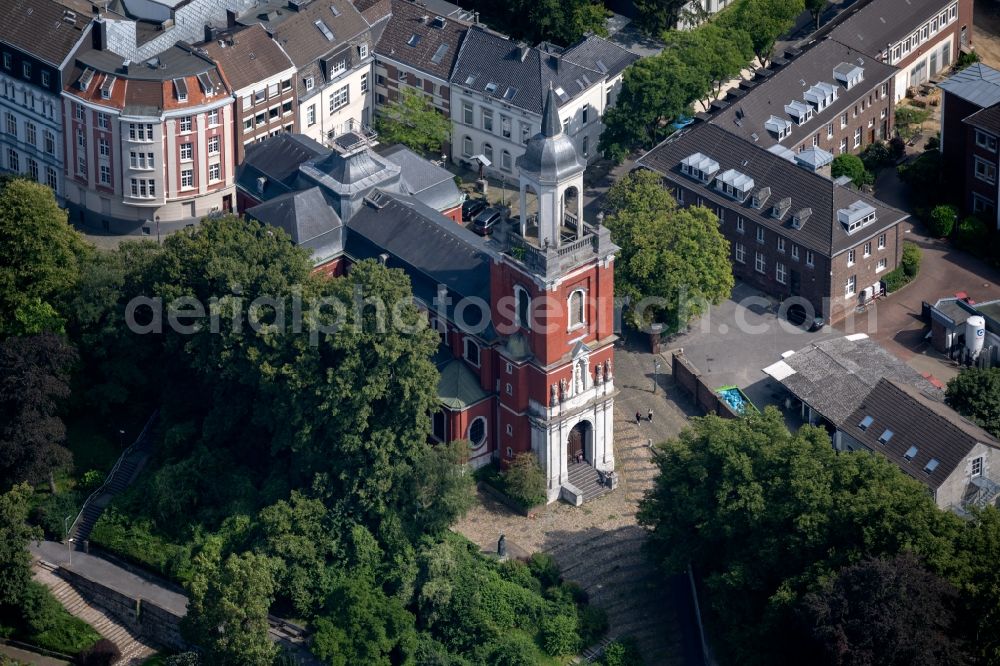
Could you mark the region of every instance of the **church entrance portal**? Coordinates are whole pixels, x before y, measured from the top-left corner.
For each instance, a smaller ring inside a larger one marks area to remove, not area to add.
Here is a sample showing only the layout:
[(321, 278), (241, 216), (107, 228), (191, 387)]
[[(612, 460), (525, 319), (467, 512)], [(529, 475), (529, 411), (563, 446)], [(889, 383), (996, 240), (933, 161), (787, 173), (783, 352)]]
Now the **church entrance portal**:
[(582, 462), (592, 462), (588, 459), (592, 457), (592, 427), (589, 421), (582, 421), (573, 427), (568, 436), (567, 449), (567, 458), (569, 463)]

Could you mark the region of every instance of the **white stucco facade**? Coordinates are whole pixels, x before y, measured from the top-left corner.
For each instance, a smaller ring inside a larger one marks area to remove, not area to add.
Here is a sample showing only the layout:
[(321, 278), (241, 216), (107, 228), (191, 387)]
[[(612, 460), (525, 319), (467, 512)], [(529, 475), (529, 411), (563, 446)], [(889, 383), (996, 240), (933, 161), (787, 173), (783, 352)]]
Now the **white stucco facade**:
[(368, 126), (372, 120), (372, 61), (368, 59), (341, 75), (326, 82), (315, 81), (312, 89), (299, 99), (298, 108), (298, 120), (301, 133), (321, 143), (325, 143), (346, 131)]

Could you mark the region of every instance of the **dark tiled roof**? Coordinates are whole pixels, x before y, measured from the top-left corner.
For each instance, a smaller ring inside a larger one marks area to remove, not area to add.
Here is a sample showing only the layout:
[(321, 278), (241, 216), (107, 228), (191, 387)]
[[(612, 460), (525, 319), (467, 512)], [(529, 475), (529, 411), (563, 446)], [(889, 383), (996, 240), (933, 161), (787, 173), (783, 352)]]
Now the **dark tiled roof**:
[(609, 77), (617, 76), (629, 65), (638, 60), (639, 56), (618, 45), (594, 35), (584, 37), (576, 44), (567, 48), (563, 55), (564, 59), (586, 68), (604, 73)]
[[(779, 142), (774, 134), (764, 127), (771, 115), (792, 122), (790, 134), (779, 143), (792, 149), (812, 134), (820, 133), (820, 143), (832, 152), (837, 146), (828, 145), (825, 128), (828, 123), (839, 122), (839, 116), (871, 93), (872, 89), (895, 75), (897, 69), (869, 57), (836, 41), (826, 39), (779, 69), (717, 115), (711, 122), (749, 141), (753, 141), (766, 148)], [(818, 82), (835, 86), (837, 98), (832, 104), (821, 111), (814, 111), (813, 118), (801, 126), (783, 108), (792, 101), (807, 103), (803, 94)], [(834, 77), (833, 69), (841, 63), (860, 66), (864, 71), (864, 80), (849, 90)]]
[(400, 166), (401, 187), (404, 193), (413, 196), (432, 208), (442, 211), (460, 204), (462, 199), (462, 194), (455, 183), (453, 174), (445, 169), (429, 162), (401, 144), (397, 144), (382, 152), (381, 155)]
[(347, 251), (354, 258), (373, 258), (384, 252), (390, 254), (389, 267), (402, 267), (409, 274), (415, 295), (429, 304), (435, 296), (439, 285), (445, 285), (454, 299), (478, 297), (488, 303), (490, 296), (490, 264), (496, 253), (487, 247), (487, 241), (411, 197), (387, 193), (376, 190), (374, 196), (380, 199), (380, 208), (367, 203), (347, 223), (349, 230)]
[(940, 88), (951, 94), (981, 107), (987, 107), (1000, 103), (1000, 72), (982, 63), (976, 63), (954, 74), (939, 84)]
[[(349, 0), (315, 0), (301, 11), (286, 18), (274, 27), (273, 35), (298, 68), (302, 68), (325, 55), (356, 39), (369, 29), (369, 24)], [(332, 33), (333, 39), (329, 41), (315, 22), (320, 20)]]
[[(239, 166), (237, 176), (237, 185), (259, 200), (266, 200), (295, 189), (299, 166), (305, 161), (329, 154), (329, 149), (301, 134), (282, 133), (263, 142), (251, 144), (247, 148), (244, 162)], [(258, 194), (256, 180), (260, 177), (268, 178), (263, 195)]]
[(0, 41), (31, 54), (56, 67), (60, 66), (79, 41), (91, 19), (90, 15), (71, 11), (51, 0), (4, 0), (0, 5)]
[(284, 194), (251, 208), (246, 211), (247, 216), (266, 224), (281, 228), (288, 234), (296, 245), (311, 249), (315, 263), (320, 263), (343, 252), (343, 222), (326, 201), (318, 186), (306, 190)]
[(965, 118), (963, 122), (996, 135), (1000, 135), (1000, 103), (991, 107), (983, 109)]
[[(842, 428), (845, 432), (869, 448), (882, 454), (911, 476), (932, 488), (938, 488), (979, 443), (1000, 448), (1000, 443), (981, 428), (969, 422), (943, 403), (933, 400), (910, 386), (882, 378), (850, 416)], [(858, 426), (865, 417), (872, 417), (871, 423), (864, 431)], [(937, 467), (929, 472), (924, 471), (931, 460), (938, 460)], [(878, 440), (888, 429), (892, 434), (885, 444)], [(912, 447), (916, 447), (915, 455), (908, 461), (905, 455)]]
[[(812, 172), (712, 124), (698, 124), (669, 138), (638, 160), (638, 164), (669, 177), (716, 206), (740, 210), (744, 218), (780, 232), (794, 242), (830, 257), (896, 224), (909, 215), (858, 191), (834, 184), (830, 179)], [(753, 178), (755, 189), (770, 187), (770, 194), (762, 210), (753, 209), (750, 197), (742, 204), (716, 190), (711, 181), (707, 184), (683, 175), (680, 170), (680, 160), (699, 152), (719, 162), (718, 175), (731, 168)], [(860, 200), (876, 209), (877, 220), (850, 235), (837, 218), (838, 211)], [(790, 209), (781, 219), (775, 219), (771, 214), (772, 205), (786, 198), (791, 200)], [(791, 221), (794, 214), (808, 208), (812, 213), (802, 228), (793, 230)]]
[(765, 373), (775, 378), (796, 396), (838, 427), (848, 423), (850, 415), (855, 411), (875, 385), (885, 377), (914, 386), (927, 395), (940, 399), (943, 393), (921, 375), (866, 336), (856, 339), (850, 336), (821, 341), (799, 350), (765, 369)]
[[(469, 30), (461, 48), (451, 79), (451, 83), (485, 94), (487, 85), (494, 84), (496, 88), (492, 95), (505, 100), (513, 106), (541, 115), (549, 85), (565, 92), (560, 98), (561, 106), (593, 85), (598, 85), (604, 76), (601, 72), (589, 69), (565, 60), (555, 47), (545, 50), (535, 47), (522, 52), (522, 47), (503, 37), (474, 25)], [(508, 90), (515, 91), (508, 100), (504, 96)]]
[(874, 57), (890, 44), (903, 39), (933, 16), (947, 7), (949, 3), (944, 0), (873, 0), (835, 28), (828, 36)]
[(393, 11), (390, 0), (353, 0), (354, 5), (371, 26), (381, 21), (390, 17)]
[(277, 42), (273, 40), (259, 23), (235, 33), (231, 38), (206, 43), (203, 47), (211, 58), (217, 62), (234, 89), (241, 89), (251, 86), (294, 66)]
[(404, 0), (394, 0), (392, 4), (392, 16), (382, 34), (376, 49), (377, 53), (445, 80), (449, 77), (468, 28), (467, 24), (448, 18), (440, 21), (423, 6)]

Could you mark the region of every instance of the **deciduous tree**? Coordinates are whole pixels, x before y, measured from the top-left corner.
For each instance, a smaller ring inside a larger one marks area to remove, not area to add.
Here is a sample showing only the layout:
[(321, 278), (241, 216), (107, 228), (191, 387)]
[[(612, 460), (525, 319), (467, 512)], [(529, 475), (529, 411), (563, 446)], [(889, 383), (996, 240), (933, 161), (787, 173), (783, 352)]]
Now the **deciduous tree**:
[(54, 493), (53, 472), (71, 464), (72, 456), (64, 446), (66, 429), (59, 415), (60, 404), (70, 396), (69, 375), (77, 354), (59, 335), (46, 333), (38, 335), (8, 338), (0, 344), (0, 487), (23, 481), (35, 483), (48, 479)]
[(429, 97), (407, 86), (402, 86), (399, 97), (385, 105), (377, 118), (376, 124), (381, 142), (388, 144), (399, 143), (421, 153), (433, 152), (440, 155), (444, 145), (448, 143), (451, 132), (451, 121), (435, 108)]
[(51, 189), (41, 184), (21, 179), (12, 179), (0, 189), (0, 335), (35, 332), (27, 323), (39, 321), (32, 313), (38, 314), (40, 304), (47, 304), (51, 307), (59, 296), (72, 290), (77, 279), (82, 261), (89, 253), (89, 248), (79, 233), (68, 224), (66, 212), (59, 208)]
[(956, 377), (949, 381), (946, 390), (946, 401), (950, 406), (994, 435), (1000, 437), (1000, 368), (969, 368), (961, 371)]
[(744, 31), (750, 36), (753, 46), (753, 51), (762, 66), (767, 66), (771, 58), (776, 40), (794, 26), (796, 18), (805, 10), (804, 0), (738, 0), (731, 10), (722, 13), (718, 19), (721, 27), (726, 30), (735, 29)]
[(863, 160), (859, 157), (855, 155), (847, 153), (843, 153), (836, 156), (833, 161), (831, 167), (831, 174), (835, 179), (844, 176), (849, 177), (855, 186), (860, 187), (864, 185), (870, 185), (874, 183), (874, 176), (865, 167)]
[(658, 36), (664, 32), (675, 27), (681, 14), (683, 8), (688, 4), (687, 0), (634, 0), (636, 12), (636, 23), (643, 31), (650, 35)]
[(805, 0), (805, 7), (811, 14), (815, 23), (815, 28), (818, 30), (820, 26), (821, 15), (828, 5), (828, 0)]
[(631, 173), (613, 186), (608, 199), (614, 203), (606, 222), (614, 240), (622, 249), (616, 261), (616, 289), (619, 295), (631, 299), (626, 316), (632, 326), (643, 327), (658, 321), (673, 329), (686, 325), (691, 318), (701, 314), (709, 303), (717, 304), (731, 293), (734, 283), (729, 256), (729, 243), (720, 232), (717, 216), (705, 207), (679, 208), (663, 187), (657, 175), (644, 169)]
[(210, 663), (226, 666), (270, 666), (279, 651), (269, 638), (267, 615), (275, 593), (275, 577), (277, 562), (270, 558), (252, 553), (232, 554), (223, 563), (217, 553), (204, 552), (195, 559), (196, 570), (188, 586), (189, 598), (188, 611), (181, 628), (187, 638), (204, 649)]
[(31, 557), (27, 547), (30, 540), (41, 539), (42, 535), (40, 528), (29, 526), (27, 522), (29, 513), (32, 490), (28, 484), (22, 482), (0, 496), (0, 606), (16, 607), (22, 602), (31, 580)]

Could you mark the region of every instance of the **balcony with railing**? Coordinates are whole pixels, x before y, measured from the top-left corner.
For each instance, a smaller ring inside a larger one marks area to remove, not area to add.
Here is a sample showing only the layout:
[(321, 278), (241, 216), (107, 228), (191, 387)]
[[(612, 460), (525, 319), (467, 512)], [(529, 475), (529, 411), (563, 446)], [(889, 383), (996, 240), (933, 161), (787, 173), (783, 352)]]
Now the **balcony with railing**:
[(610, 241), (609, 235), (605, 227), (595, 227), (585, 223), (581, 233), (578, 226), (579, 222), (575, 216), (567, 214), (560, 229), (560, 236), (558, 244), (540, 238), (537, 215), (533, 215), (528, 218), (523, 236), (517, 225), (512, 226), (503, 237), (497, 239), (502, 243), (504, 253), (525, 266), (529, 270), (543, 276), (553, 276), (560, 272), (569, 270), (589, 260), (617, 249)]

